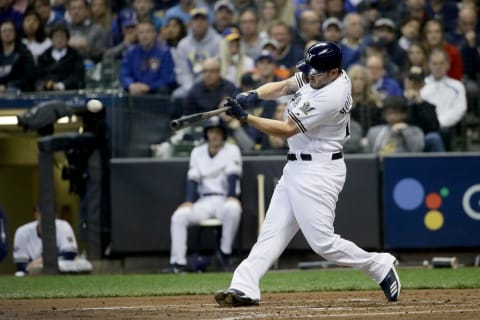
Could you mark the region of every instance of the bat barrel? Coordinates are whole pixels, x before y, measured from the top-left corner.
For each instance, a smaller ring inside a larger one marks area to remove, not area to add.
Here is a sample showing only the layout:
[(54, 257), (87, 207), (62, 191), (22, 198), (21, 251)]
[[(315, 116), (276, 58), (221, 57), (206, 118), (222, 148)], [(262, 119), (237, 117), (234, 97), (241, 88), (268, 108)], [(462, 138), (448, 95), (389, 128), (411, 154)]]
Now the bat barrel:
[(176, 130), (180, 129), (181, 124), (179, 120), (177, 119), (170, 121), (170, 126), (172, 130)]

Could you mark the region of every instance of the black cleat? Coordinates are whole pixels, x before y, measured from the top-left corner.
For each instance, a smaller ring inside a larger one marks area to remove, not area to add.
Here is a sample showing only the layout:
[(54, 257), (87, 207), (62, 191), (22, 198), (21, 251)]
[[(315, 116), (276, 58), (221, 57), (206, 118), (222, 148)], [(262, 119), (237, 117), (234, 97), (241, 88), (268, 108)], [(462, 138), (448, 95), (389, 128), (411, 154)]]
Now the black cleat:
[(392, 266), (392, 267), (384, 279), (380, 284), (381, 288), (382, 288), (386, 297), (389, 301), (397, 301), (399, 297), (401, 288), (401, 285), (400, 280), (394, 266)]
[(186, 267), (187, 266), (175, 263), (174, 264), (170, 264), (161, 271), (164, 273), (172, 273), (176, 274), (185, 273), (186, 271)]
[(220, 290), (215, 293), (215, 299), (218, 304), (223, 307), (230, 307), (251, 306), (258, 305), (260, 300), (248, 297), (242, 292), (236, 289), (228, 289), (226, 290)]

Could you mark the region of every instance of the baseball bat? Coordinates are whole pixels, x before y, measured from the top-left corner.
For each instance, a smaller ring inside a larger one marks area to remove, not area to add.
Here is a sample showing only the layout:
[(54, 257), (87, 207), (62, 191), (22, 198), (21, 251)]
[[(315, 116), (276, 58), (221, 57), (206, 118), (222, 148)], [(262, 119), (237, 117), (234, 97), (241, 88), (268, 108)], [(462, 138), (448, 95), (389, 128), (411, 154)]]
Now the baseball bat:
[(223, 107), (211, 111), (203, 112), (187, 115), (171, 121), (170, 124), (171, 129), (175, 131), (183, 128), (191, 126), (197, 123), (219, 114), (223, 112), (227, 111), (232, 107)]

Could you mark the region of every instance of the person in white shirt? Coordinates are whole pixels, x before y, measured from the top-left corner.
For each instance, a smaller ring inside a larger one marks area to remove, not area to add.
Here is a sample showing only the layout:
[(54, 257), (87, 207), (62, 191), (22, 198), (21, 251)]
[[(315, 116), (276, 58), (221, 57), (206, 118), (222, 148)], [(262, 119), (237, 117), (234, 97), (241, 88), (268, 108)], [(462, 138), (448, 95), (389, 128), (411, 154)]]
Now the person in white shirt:
[[(36, 220), (25, 224), (19, 227), (16, 231), (14, 237), (14, 245), (13, 258), (17, 268), (16, 276), (22, 276), (34, 269), (41, 268), (42, 264), (43, 245), (42, 238), (41, 213), (37, 205), (34, 209), (34, 215)], [(66, 220), (55, 219), (56, 233), (56, 237), (57, 249), (59, 258), (67, 260), (75, 260), (78, 250), (77, 242), (71, 225)]]
[(240, 150), (238, 146), (226, 142), (227, 136), (227, 128), (225, 122), (218, 116), (209, 119), (204, 126), (204, 136), (207, 143), (195, 147), (191, 152), (187, 180), (187, 184), (185, 201), (177, 207), (171, 218), (171, 244), (170, 263), (163, 271), (167, 273), (181, 273), (187, 271), (187, 227), (197, 224), (204, 219), (216, 218), (222, 221), (222, 229), (220, 243), (220, 262), (224, 271), (229, 271), (230, 265), (230, 256), (232, 252), (232, 245), (240, 222), (242, 209), (239, 198), (240, 192), (240, 179), (242, 172), (242, 160)]
[[(346, 167), (342, 151), (343, 145), (350, 135), (350, 115), (352, 107), (351, 81), (345, 71), (341, 69), (342, 55), (341, 47), (332, 42), (325, 41), (314, 44), (306, 50), (304, 59), (297, 64), (298, 72), (290, 78), (282, 81), (266, 83), (255, 90), (241, 93), (234, 99), (229, 98), (225, 105), (232, 107), (227, 113), (265, 133), (286, 138), (289, 146), (288, 161), (276, 186), (257, 241), (246, 259), (236, 268), (229, 288), (215, 292), (215, 299), (220, 306), (243, 306), (258, 305), (260, 301), (260, 280), (282, 253), (296, 233), (301, 230), (308, 243), (317, 254), (338, 265), (354, 267), (363, 271), (374, 279), (380, 285), (389, 301), (397, 301), (400, 293), (400, 282), (394, 266), (396, 260), (394, 256), (388, 253), (367, 252), (351, 242), (342, 238), (334, 232), (335, 209), (339, 194), (343, 188), (346, 177)], [(284, 121), (269, 119), (249, 114), (242, 108), (254, 105), (260, 99), (275, 99), (286, 95), (292, 96), (284, 115)]]
[(425, 79), (425, 86), (421, 89), (420, 94), (423, 99), (436, 106), (436, 110), (442, 136), (445, 146), (449, 148), (453, 129), (463, 118), (467, 110), (467, 104), (465, 87), (462, 82), (447, 76), (448, 71), (450, 67), (447, 53), (441, 49), (436, 48), (432, 50), (429, 56), (428, 65), (431, 74)]

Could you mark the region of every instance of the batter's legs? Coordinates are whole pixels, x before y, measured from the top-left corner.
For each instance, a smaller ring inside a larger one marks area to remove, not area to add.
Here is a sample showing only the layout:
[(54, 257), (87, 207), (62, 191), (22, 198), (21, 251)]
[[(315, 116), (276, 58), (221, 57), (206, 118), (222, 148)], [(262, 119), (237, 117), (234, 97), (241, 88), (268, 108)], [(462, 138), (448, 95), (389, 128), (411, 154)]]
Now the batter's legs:
[(259, 282), (262, 277), (279, 257), (298, 230), (298, 225), (291, 211), (284, 184), (281, 179), (273, 194), (266, 217), (256, 244), (252, 248), (249, 255), (237, 268), (234, 273), (230, 287), (242, 291), (247, 296), (255, 300), (260, 300), (260, 293)]

